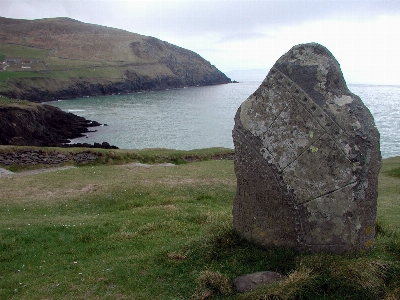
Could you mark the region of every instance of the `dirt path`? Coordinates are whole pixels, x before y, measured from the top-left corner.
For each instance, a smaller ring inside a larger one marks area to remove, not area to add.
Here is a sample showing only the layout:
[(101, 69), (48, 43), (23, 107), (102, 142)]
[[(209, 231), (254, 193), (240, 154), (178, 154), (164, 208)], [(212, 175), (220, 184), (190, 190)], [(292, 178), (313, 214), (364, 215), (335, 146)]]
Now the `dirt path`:
[(1, 168), (0, 169), (0, 177), (7, 176), (12, 176), (14, 173), (5, 169)]
[[(65, 166), (61, 167), (43, 168), (41, 168), (41, 169), (29, 170), (16, 173), (10, 171), (3, 168), (0, 168), (0, 177), (21, 176), (38, 174), (46, 172), (50, 172), (57, 171), (65, 170), (73, 168), (77, 168), (74, 166)], [(149, 165), (151, 164), (133, 163), (129, 163), (125, 165), (127, 165), (139, 167), (143, 167), (162, 166), (175, 166), (174, 164), (168, 163)]]
[(40, 173), (57, 171), (69, 169), (73, 168), (77, 168), (74, 166), (65, 166), (63, 167), (59, 167), (45, 168), (33, 170), (24, 171), (16, 173), (10, 171), (2, 168), (0, 168), (0, 177), (20, 176), (29, 175), (40, 174)]

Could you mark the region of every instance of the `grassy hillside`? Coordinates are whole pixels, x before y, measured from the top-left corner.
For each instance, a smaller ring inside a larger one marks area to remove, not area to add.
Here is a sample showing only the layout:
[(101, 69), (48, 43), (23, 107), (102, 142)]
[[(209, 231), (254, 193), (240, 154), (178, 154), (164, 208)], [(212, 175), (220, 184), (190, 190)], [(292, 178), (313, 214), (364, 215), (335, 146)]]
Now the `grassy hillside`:
[[(66, 18), (43, 19), (37, 20), (17, 20), (0, 17), (0, 57), (3, 62), (0, 66), (0, 94), (12, 97), (38, 101), (86, 95), (113, 93), (186, 86), (227, 83), (231, 80), (205, 60), (195, 53), (160, 40), (121, 30), (97, 25), (89, 24)], [(81, 89), (78, 85), (84, 85), (87, 89)]]
[[(249, 299), (400, 299), (400, 237), (398, 233), (400, 208), (400, 158), (386, 159), (380, 175), (378, 221), (378, 234), (373, 251), (353, 257), (328, 255), (300, 255), (287, 249), (260, 249), (238, 238), (232, 230), (231, 212), (236, 183), (232, 160), (209, 160), (163, 166), (142, 166), (128, 163), (134, 160), (152, 163), (170, 161), (183, 162), (182, 157), (206, 158), (221, 150), (208, 149), (192, 151), (155, 150), (129, 151), (121, 150), (105, 151), (98, 163), (60, 171), (28, 175), (22, 171), (13, 177), (0, 179), (0, 299)], [(229, 283), (238, 275), (265, 270), (277, 271), (289, 277), (279, 284), (244, 295), (234, 294)]]
[(27, 109), (36, 109), (41, 104), (34, 103), (24, 100), (11, 99), (7, 97), (4, 97), (0, 96), (0, 107), (17, 107)]

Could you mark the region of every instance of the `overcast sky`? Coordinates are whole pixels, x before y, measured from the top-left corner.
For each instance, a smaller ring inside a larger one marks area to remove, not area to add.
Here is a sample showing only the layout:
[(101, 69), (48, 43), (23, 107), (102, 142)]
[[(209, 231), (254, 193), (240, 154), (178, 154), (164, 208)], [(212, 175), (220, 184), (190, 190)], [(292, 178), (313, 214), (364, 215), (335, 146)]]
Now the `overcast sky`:
[(223, 72), (248, 69), (269, 69), (279, 57), (296, 44), (308, 42), (317, 42), (327, 47), (334, 55), (341, 65), (347, 83), (400, 84), (400, 0), (336, 0), (332, 1), (318, 0), (185, 0), (146, 0), (142, 1), (128, 0), (0, 0), (0, 16), (13, 18), (30, 19), (53, 17), (68, 17), (82, 21), (122, 29), (141, 34), (155, 37), (196, 52), (213, 64)]

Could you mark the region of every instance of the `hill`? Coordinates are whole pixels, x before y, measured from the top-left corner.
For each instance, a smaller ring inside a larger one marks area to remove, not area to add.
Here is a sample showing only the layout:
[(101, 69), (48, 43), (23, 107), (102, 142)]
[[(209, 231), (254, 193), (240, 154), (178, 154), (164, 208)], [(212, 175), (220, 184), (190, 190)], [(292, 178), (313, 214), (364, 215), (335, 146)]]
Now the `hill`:
[(0, 70), (0, 94), (8, 97), (40, 102), (86, 96), (154, 90), (191, 86), (230, 83), (230, 79), (198, 54), (155, 38), (108, 27), (85, 23), (67, 18), (56, 18), (33, 20), (12, 19), (0, 17)]

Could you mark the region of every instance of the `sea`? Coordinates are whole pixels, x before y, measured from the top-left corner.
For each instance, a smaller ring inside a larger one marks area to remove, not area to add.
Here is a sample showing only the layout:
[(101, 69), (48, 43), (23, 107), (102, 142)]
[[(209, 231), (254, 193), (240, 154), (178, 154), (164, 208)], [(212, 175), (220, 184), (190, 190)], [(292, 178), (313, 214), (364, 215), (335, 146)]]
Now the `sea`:
[[(241, 103), (259, 87), (261, 80), (254, 80), (228, 84), (155, 91), (127, 94), (82, 98), (58, 101), (48, 103), (61, 109), (106, 125), (90, 128), (93, 132), (88, 132), (84, 137), (73, 139), (72, 143), (97, 143), (107, 142), (122, 149), (166, 148), (172, 149), (187, 150), (214, 147), (223, 147), (233, 149), (232, 132), (235, 114)], [(383, 158), (400, 156), (400, 86), (367, 85), (359, 84), (348, 84), (349, 89), (361, 98), (372, 114), (381, 137), (381, 152)]]

